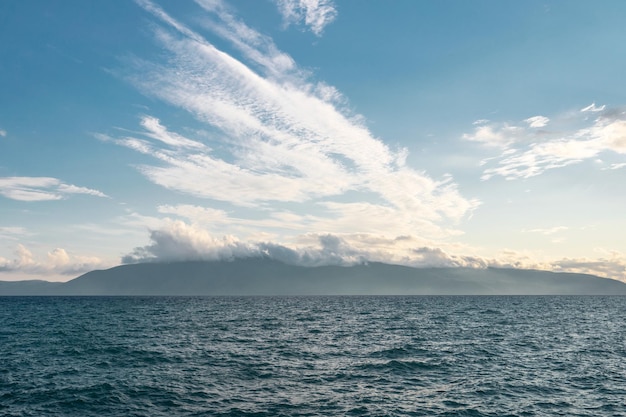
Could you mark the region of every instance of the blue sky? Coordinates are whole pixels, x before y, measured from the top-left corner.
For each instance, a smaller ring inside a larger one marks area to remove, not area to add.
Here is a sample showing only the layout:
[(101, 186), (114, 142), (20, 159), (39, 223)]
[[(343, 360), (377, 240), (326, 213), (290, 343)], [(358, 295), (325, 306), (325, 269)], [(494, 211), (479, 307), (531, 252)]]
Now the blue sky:
[(625, 3), (621, 1), (430, 1), (284, 0), (268, 1), (23, 1), (11, 0), (0, 3), (0, 279), (67, 280), (91, 269), (147, 260), (218, 259), (265, 254), (287, 262), (309, 265), (380, 261), (417, 266), (495, 266), (585, 272), (626, 280), (626, 217), (626, 84)]

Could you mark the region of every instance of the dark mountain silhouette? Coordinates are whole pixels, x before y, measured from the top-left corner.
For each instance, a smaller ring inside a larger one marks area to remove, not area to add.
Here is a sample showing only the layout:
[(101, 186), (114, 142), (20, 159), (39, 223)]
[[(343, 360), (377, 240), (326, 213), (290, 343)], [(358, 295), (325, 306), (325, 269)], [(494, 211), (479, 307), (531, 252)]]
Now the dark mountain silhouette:
[(511, 269), (431, 268), (416, 268), (378, 263), (371, 263), (346, 267), (340, 266), (307, 267), (290, 265), (265, 258), (249, 258), (230, 261), (201, 261), (130, 264), (103, 270), (92, 271), (65, 283), (53, 283), (42, 281), (0, 282), (0, 295), (423, 295), (439, 294), (444, 295), (551, 295), (555, 294), (564, 295), (626, 294), (626, 284), (619, 281), (584, 274), (556, 273), (543, 271)]

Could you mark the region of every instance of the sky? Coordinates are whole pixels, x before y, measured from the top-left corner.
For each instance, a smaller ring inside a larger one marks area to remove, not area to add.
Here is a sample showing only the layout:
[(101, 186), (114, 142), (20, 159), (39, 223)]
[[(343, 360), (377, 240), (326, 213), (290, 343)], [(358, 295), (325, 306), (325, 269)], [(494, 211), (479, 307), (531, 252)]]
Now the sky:
[(626, 281), (626, 72), (626, 1), (484, 1), (238, 0), (155, 1), (5, 0), (0, 3), (0, 280), (44, 279), (64, 282), (88, 271), (131, 262), (228, 259), (263, 255), (296, 265), (346, 265), (374, 261), (414, 266), (512, 267), (588, 273)]

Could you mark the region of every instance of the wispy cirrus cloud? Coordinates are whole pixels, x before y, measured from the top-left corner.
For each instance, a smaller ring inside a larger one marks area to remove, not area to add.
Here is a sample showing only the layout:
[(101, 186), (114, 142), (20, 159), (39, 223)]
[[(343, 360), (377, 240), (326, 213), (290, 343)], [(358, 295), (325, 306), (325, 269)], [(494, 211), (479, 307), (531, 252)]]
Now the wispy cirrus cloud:
[(59, 179), (48, 177), (0, 177), (0, 195), (10, 199), (21, 201), (41, 201), (60, 200), (72, 194), (85, 194), (100, 197), (107, 197), (105, 194), (97, 190), (64, 183)]
[[(291, 73), (297, 74), (301, 73), (292, 57), (278, 49), (271, 38), (251, 28), (237, 17), (234, 11), (221, 0), (196, 0), (197, 4), (207, 13), (203, 22), (203, 27), (213, 32), (222, 38), (228, 40), (251, 64), (265, 75), (271, 77), (277, 76), (282, 78)], [(205, 39), (194, 33), (192, 38), (201, 43), (205, 43)]]
[(141, 118), (141, 124), (145, 130), (144, 134), (150, 138), (160, 141), (165, 144), (170, 146), (184, 149), (188, 148), (193, 149), (206, 149), (205, 145), (199, 142), (185, 138), (175, 133), (170, 132), (163, 126), (162, 126), (158, 118), (148, 116)]
[[(500, 156), (486, 160), (484, 164), (490, 163), (483, 172), (482, 179), (486, 180), (498, 176), (508, 179), (528, 178), (539, 175), (548, 170), (567, 166), (595, 158), (604, 153), (626, 155), (626, 111), (620, 108), (608, 109), (604, 106), (597, 106), (593, 103), (577, 112), (565, 116), (554, 130), (546, 128), (551, 120), (544, 116), (536, 116), (524, 120), (528, 127), (518, 124), (485, 122), (477, 125), (472, 133), (462, 135), (464, 139), (479, 142), (485, 145), (502, 149)], [(595, 118), (590, 118), (588, 114), (593, 114)]]
[(606, 107), (605, 105), (600, 106), (596, 106), (595, 102), (594, 102), (588, 106), (585, 107), (580, 110), (582, 112), (599, 112), (603, 111)]
[(556, 227), (546, 228), (538, 228), (526, 230), (523, 230), (523, 232), (533, 233), (537, 233), (545, 235), (552, 235), (556, 233), (564, 231), (569, 229), (568, 227), (564, 226), (554, 226)]
[[(174, 131), (153, 115), (142, 118), (143, 133), (113, 139), (117, 143), (154, 158), (159, 164), (145, 164), (137, 168), (149, 179), (163, 187), (201, 198), (256, 210), (254, 219), (239, 217), (232, 222), (260, 228), (267, 224), (295, 228), (292, 216), (300, 216), (305, 227), (335, 234), (354, 229), (355, 216), (368, 216), (367, 224), (360, 222), (359, 226), (364, 232), (410, 233), (442, 236), (453, 232), (451, 227), (479, 203), (461, 196), (451, 178), (436, 180), (405, 165), (406, 149), (392, 149), (370, 133), (360, 116), (352, 114), (343, 108), (341, 95), (329, 85), (310, 81), (289, 56), (278, 50), (271, 40), (248, 27), (220, 2), (197, 0), (209, 17), (199, 20), (208, 29), (232, 42), (251, 66), (218, 49), (207, 40), (151, 2), (144, 0), (139, 3), (162, 23), (155, 31), (156, 40), (170, 53), (166, 62), (136, 59), (131, 61), (132, 70), (124, 76), (143, 92), (187, 111), (207, 126), (216, 149), (203, 145), (203, 138), (190, 138)], [(280, 204), (290, 205), (290, 210), (281, 209)]]
[(534, 116), (524, 120), (531, 128), (539, 128), (544, 127), (549, 123), (550, 119), (544, 116)]
[(17, 240), (22, 237), (31, 234), (26, 228), (19, 226), (0, 226), (0, 239), (5, 240)]
[(325, 27), (334, 21), (337, 16), (336, 6), (332, 0), (276, 0), (276, 3), (286, 25), (304, 23), (316, 36), (321, 36)]

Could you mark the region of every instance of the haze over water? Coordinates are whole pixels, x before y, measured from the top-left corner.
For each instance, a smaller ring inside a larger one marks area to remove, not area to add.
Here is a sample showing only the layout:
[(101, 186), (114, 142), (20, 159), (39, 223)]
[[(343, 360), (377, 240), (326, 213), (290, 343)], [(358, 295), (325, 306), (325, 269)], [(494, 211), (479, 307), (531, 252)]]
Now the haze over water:
[(554, 416), (619, 416), (626, 410), (626, 326), (622, 319), (626, 304), (625, 297), (238, 297), (7, 297), (0, 299), (0, 414), (8, 416), (56, 416), (112, 415), (127, 416), (325, 416), (342, 415), (365, 416)]

